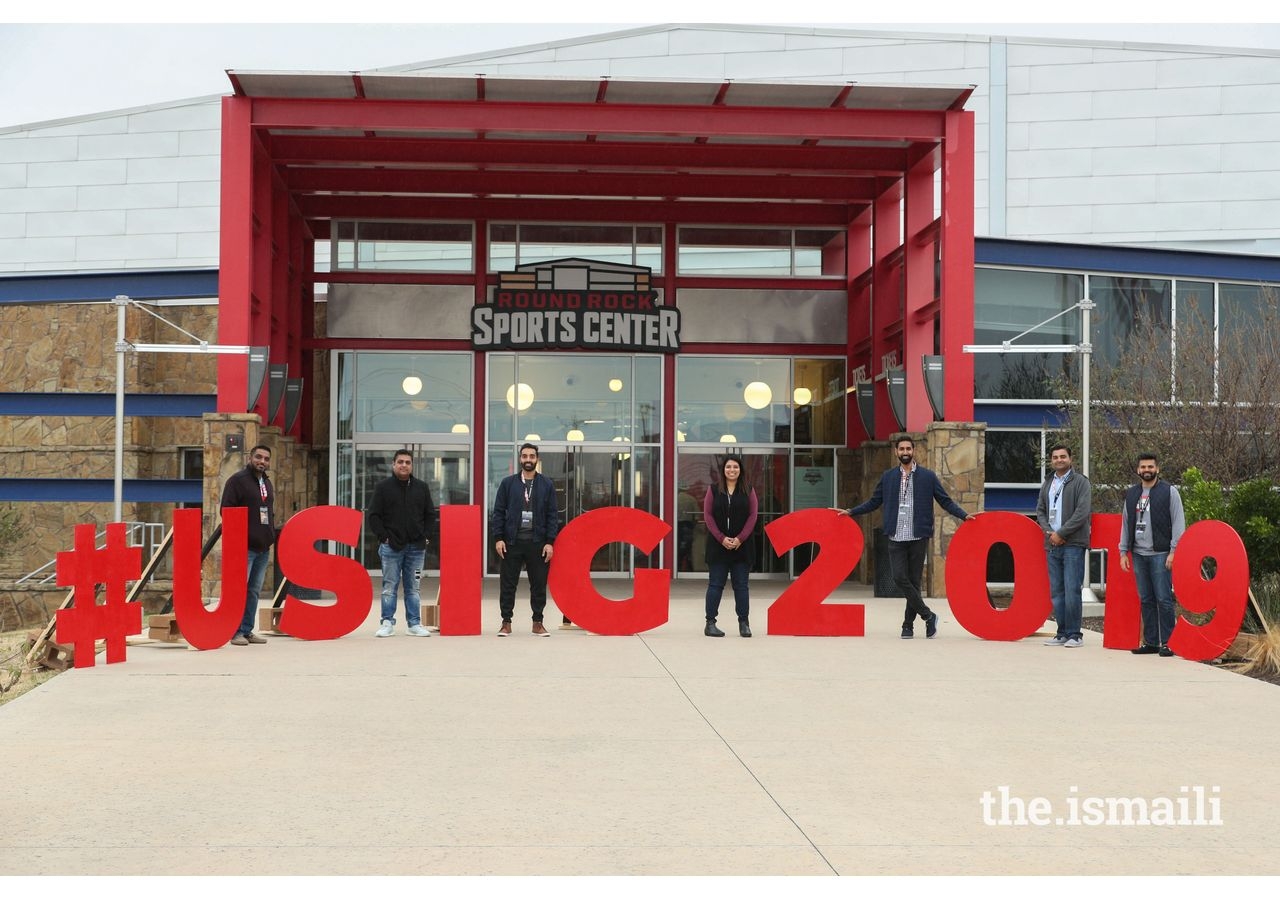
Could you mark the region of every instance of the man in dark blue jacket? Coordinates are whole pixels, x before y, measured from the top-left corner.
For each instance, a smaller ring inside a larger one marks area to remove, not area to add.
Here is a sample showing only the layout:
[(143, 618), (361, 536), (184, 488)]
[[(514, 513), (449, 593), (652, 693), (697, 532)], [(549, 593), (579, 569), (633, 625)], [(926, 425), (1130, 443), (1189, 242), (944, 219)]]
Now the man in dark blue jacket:
[(500, 608), (502, 620), (499, 636), (510, 636), (516, 588), (522, 567), (528, 571), (533, 626), (532, 633), (539, 636), (550, 636), (543, 624), (548, 569), (553, 553), (553, 544), (560, 528), (554, 483), (537, 471), (539, 453), (536, 444), (526, 443), (519, 448), (520, 471), (503, 479), (497, 491), (490, 521), (490, 531), (500, 562)]
[(840, 514), (853, 516), (868, 513), (884, 505), (883, 529), (888, 539), (888, 553), (895, 584), (907, 599), (901, 637), (908, 640), (914, 637), (914, 621), (917, 615), (925, 622), (927, 639), (936, 637), (938, 617), (926, 604), (921, 593), (922, 574), (929, 540), (934, 530), (933, 499), (937, 501), (945, 510), (963, 521), (972, 517), (945, 492), (934, 472), (914, 463), (914, 439), (904, 436), (896, 440), (895, 449), (900, 465), (885, 472), (869, 500), (848, 510), (839, 510)]

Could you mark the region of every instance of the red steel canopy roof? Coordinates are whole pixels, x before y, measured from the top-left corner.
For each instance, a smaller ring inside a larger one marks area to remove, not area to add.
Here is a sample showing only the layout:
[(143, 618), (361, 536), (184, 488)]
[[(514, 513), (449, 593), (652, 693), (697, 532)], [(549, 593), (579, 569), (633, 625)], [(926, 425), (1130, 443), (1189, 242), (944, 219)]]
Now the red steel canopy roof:
[(713, 216), (710, 204), (751, 203), (732, 216), (735, 221), (844, 225), (917, 161), (937, 150), (944, 135), (944, 113), (962, 109), (974, 87), (636, 79), (497, 78), (430, 74), (310, 73), (229, 70), (236, 95), (253, 99), (251, 122), (313, 234), (323, 238), (334, 218), (508, 217), (533, 218), (564, 218), (566, 200), (580, 221), (618, 220), (622, 200), (630, 220), (723, 220), (723, 209)]

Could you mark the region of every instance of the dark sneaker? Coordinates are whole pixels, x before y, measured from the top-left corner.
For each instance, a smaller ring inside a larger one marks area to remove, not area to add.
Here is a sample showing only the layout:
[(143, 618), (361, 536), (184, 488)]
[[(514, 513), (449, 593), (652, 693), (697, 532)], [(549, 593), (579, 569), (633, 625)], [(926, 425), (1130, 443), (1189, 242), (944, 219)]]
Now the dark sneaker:
[(739, 619), (739, 632), (741, 637), (746, 638), (752, 637), (752, 633), (747, 619)]
[(901, 639), (913, 639), (914, 635), (913, 626), (903, 626), (901, 633)]
[(1146, 655), (1155, 654), (1159, 652), (1161, 648), (1151, 645), (1145, 645), (1132, 650), (1131, 653), (1135, 655)]
[(549, 633), (541, 621), (532, 623), (532, 634), (539, 636), (545, 636), (550, 637)]
[(498, 633), (498, 636), (502, 637), (511, 635), (512, 631), (511, 626), (511, 622), (505, 619), (502, 623)]
[(1163, 646), (1159, 649), (1158, 653), (1160, 657), (1172, 657), (1176, 655), (1168, 646)]
[(937, 633), (938, 615), (935, 610), (926, 621), (926, 638), (931, 639), (935, 637)]
[(725, 633), (717, 627), (715, 619), (707, 619), (704, 631), (704, 635), (710, 637), (724, 637)]

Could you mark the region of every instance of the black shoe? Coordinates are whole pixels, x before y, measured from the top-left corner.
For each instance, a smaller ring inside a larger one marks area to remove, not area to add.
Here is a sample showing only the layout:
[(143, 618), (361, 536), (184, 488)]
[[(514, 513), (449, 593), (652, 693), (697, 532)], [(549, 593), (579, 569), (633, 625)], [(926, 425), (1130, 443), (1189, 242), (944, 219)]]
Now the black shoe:
[(750, 638), (752, 635), (748, 620), (744, 618), (739, 620), (739, 633), (742, 638)]
[(704, 635), (710, 637), (724, 637), (725, 633), (716, 626), (715, 619), (707, 618), (704, 630)]
[(1135, 655), (1146, 655), (1158, 653), (1161, 648), (1151, 645), (1144, 645), (1130, 651)]
[(914, 635), (913, 626), (909, 625), (904, 625), (900, 634), (902, 639), (913, 639)]
[(1164, 657), (1172, 657), (1176, 655), (1170, 648), (1166, 646), (1160, 647), (1158, 652), (1159, 656)]
[(936, 612), (932, 612), (926, 620), (926, 638), (933, 639), (937, 633), (938, 615)]

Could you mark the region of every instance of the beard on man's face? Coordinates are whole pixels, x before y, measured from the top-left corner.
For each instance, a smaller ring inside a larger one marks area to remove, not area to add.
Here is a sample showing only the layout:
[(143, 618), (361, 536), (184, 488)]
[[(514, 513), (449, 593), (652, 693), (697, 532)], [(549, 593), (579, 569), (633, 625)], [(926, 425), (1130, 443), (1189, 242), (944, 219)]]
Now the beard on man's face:
[(525, 461), (521, 463), (521, 465), (523, 470), (527, 472), (533, 472), (536, 468), (536, 462), (530, 461)]
[(898, 458), (901, 464), (909, 464), (912, 460), (912, 454), (900, 454)]

